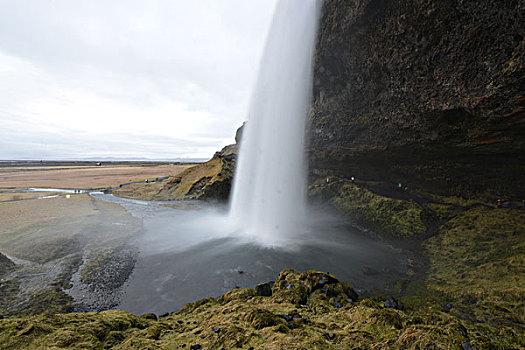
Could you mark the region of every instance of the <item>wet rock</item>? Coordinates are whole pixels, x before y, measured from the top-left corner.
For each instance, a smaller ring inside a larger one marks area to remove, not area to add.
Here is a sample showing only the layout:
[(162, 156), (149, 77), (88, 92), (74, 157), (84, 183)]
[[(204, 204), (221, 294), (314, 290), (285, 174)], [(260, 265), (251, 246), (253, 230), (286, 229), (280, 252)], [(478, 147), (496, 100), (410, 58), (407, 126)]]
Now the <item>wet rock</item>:
[(242, 137), (244, 129), (246, 125), (246, 122), (243, 122), (242, 126), (237, 129), (235, 136), (235, 142), (238, 144), (240, 144), (242, 140)]
[(333, 340), (335, 338), (335, 334), (326, 334), (324, 335), (326, 339), (331, 340)]
[(282, 318), (288, 322), (294, 321), (293, 320), (293, 316), (286, 314), (278, 314), (275, 316)]
[(394, 298), (393, 297), (384, 301), (384, 306), (385, 308), (389, 308), (398, 309), (399, 307), (398, 301)]
[[(522, 120), (523, 86), (525, 77), (523, 59), (523, 33), (516, 35), (524, 20), (522, 4), (518, 1), (500, 2), (486, 0), (470, 1), (421, 1), (401, 0), (383, 1), (361, 0), (349, 1), (325, 0), (316, 53), (315, 82), (310, 130), (311, 142), (309, 149), (311, 169), (322, 173), (333, 171), (348, 178), (353, 176), (395, 183), (400, 181), (428, 188), (437, 188), (452, 195), (475, 191), (479, 193), (498, 188), (495, 192), (519, 198), (525, 193), (521, 158), (514, 156), (523, 153), (525, 124), (516, 122)], [(456, 163), (449, 158), (449, 154), (467, 154), (461, 162)], [(503, 157), (506, 163), (500, 167), (497, 161)], [(485, 164), (498, 164), (489, 168)], [(456, 164), (462, 164), (460, 171)]]
[(140, 317), (144, 319), (153, 320), (155, 320), (155, 322), (158, 318), (156, 314), (152, 313), (148, 313), (146, 314), (145, 314), (141, 316)]
[(338, 301), (337, 297), (334, 297), (334, 307), (337, 308), (341, 308), (342, 306), (342, 304)]
[(258, 296), (263, 296), (268, 297), (272, 296), (272, 287), (274, 283), (273, 280), (272, 282), (268, 282), (263, 284), (257, 285), (255, 289)]
[(463, 350), (476, 350), (470, 343), (466, 342), (461, 344)]
[(324, 287), (325, 285), (339, 283), (338, 279), (334, 276), (323, 272), (313, 271), (309, 271), (302, 274), (299, 278), (300, 280), (304, 280), (310, 288), (311, 292)]
[(0, 254), (0, 276), (6, 274), (14, 269), (16, 265), (11, 260), (1, 253)]

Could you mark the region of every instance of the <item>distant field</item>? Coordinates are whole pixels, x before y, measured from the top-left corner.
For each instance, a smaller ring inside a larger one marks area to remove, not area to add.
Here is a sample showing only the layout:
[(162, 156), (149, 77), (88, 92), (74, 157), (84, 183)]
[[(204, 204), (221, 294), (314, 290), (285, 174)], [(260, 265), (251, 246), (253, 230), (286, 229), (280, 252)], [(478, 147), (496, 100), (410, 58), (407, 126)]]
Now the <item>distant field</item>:
[(173, 176), (194, 165), (164, 165), (148, 166), (132, 165), (75, 166), (76, 166), (8, 167), (0, 167), (0, 188), (26, 188), (33, 187), (56, 188), (98, 188), (115, 187), (121, 184), (148, 179), (153, 179), (157, 177)]
[(47, 192), (42, 192), (22, 193), (18, 192), (16, 193), (0, 193), (0, 202), (27, 199), (40, 198), (38, 197), (58, 195), (57, 194), (59, 193)]

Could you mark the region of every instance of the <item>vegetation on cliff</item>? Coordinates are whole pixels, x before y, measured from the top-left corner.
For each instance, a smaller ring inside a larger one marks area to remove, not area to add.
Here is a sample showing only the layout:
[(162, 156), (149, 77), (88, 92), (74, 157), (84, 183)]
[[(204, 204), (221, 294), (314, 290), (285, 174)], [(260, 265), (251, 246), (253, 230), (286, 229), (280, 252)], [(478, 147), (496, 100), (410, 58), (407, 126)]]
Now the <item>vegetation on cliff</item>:
[[(176, 176), (169, 178), (167, 182), (141, 183), (128, 186), (113, 191), (113, 194), (121, 197), (142, 200), (175, 201), (200, 199), (201, 200), (228, 200), (232, 185), (232, 181), (238, 152), (238, 143), (224, 147), (221, 151), (216, 153), (212, 159), (204, 163), (193, 166), (187, 169)], [(236, 141), (239, 142), (242, 134), (242, 127), (237, 130)]]

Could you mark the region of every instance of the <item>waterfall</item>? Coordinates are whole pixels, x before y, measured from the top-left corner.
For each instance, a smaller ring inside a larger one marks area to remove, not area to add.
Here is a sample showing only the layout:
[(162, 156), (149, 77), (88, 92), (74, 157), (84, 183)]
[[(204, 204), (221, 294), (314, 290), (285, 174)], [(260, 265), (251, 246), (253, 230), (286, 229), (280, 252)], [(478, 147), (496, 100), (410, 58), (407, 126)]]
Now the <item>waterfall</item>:
[(264, 244), (275, 245), (286, 242), (298, 234), (304, 221), (304, 212), (306, 183), (305, 154), (304, 150), (305, 138), (305, 124), (311, 101), (313, 73), (313, 59), (321, 1), (315, 0), (281, 0), (277, 5), (261, 63), (258, 78), (252, 96), (247, 123), (243, 134), (231, 200), (230, 219), (236, 223), (240, 232)]

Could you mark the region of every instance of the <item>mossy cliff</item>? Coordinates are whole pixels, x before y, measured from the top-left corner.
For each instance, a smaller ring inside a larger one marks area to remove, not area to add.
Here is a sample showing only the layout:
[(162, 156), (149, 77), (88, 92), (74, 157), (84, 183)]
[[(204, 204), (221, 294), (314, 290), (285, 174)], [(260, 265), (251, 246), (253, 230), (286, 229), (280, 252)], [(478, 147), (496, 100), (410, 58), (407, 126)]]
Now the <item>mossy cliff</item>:
[(169, 178), (167, 182), (145, 183), (136, 184), (112, 191), (113, 194), (121, 197), (144, 200), (157, 200), (162, 201), (179, 200), (216, 200), (223, 201), (229, 198), (239, 146), (241, 140), (243, 125), (237, 130), (235, 139), (236, 143), (225, 147), (220, 151), (215, 153), (212, 159), (204, 163), (190, 167), (175, 177)]
[(300, 273), (290, 270), (283, 270), (275, 282), (252, 289), (234, 289), (218, 298), (207, 298), (187, 305), (172, 315), (158, 319), (155, 315), (149, 314), (139, 317), (120, 311), (80, 314), (45, 314), (22, 318), (0, 320), (0, 348), (5, 349), (102, 349), (106, 348), (123, 349), (292, 349), (345, 349), (349, 347), (365, 349), (416, 349), (517, 348), (524, 346), (525, 342), (519, 329), (510, 325), (500, 329), (459, 318), (455, 313), (432, 302), (416, 310), (395, 307), (379, 298), (361, 300), (349, 284), (339, 282), (335, 276), (316, 271)]

